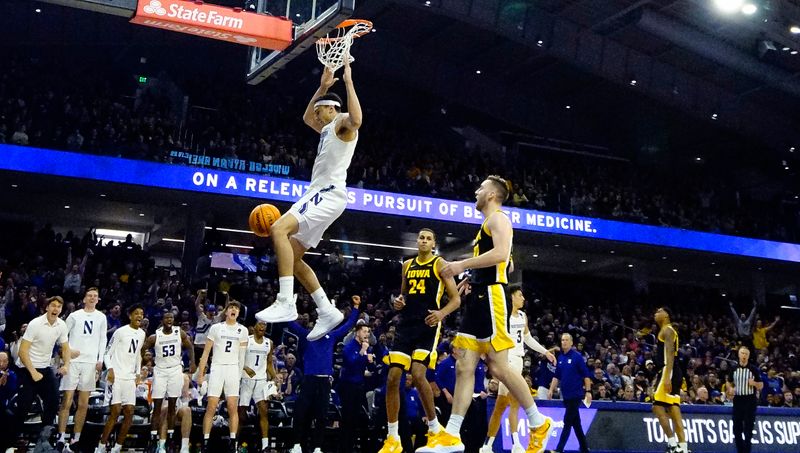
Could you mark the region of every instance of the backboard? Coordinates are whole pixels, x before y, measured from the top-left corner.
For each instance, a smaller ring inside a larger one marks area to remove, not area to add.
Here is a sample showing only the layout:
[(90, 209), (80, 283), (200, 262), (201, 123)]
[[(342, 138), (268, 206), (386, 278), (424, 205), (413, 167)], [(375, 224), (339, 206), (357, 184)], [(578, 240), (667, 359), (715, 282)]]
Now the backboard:
[(306, 50), (314, 47), (317, 39), (324, 36), (344, 20), (352, 17), (355, 6), (355, 0), (283, 0), (279, 1), (253, 0), (257, 13), (289, 17), (294, 23), (293, 29), (294, 39), (291, 45), (283, 51), (275, 51), (253, 47), (248, 51), (248, 69), (246, 77), (247, 83), (253, 85), (260, 83), (276, 71), (284, 67), (287, 63)]

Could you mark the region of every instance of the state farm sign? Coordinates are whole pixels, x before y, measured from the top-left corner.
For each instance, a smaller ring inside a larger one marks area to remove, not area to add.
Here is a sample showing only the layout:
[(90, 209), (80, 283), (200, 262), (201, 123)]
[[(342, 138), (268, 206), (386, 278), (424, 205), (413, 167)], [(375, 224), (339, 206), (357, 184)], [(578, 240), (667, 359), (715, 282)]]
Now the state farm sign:
[(283, 50), (292, 43), (292, 23), (288, 19), (258, 14), (241, 10), (204, 3), (200, 1), (166, 0), (139, 0), (136, 13), (130, 22), (148, 26), (246, 45), (279, 50)]

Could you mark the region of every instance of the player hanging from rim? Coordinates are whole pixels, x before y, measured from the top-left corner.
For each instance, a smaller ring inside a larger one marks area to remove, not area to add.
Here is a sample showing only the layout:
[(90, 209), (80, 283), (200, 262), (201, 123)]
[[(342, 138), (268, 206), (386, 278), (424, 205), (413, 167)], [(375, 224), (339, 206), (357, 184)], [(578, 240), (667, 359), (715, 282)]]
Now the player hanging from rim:
[(657, 350), (654, 360), (658, 371), (656, 389), (653, 395), (653, 403), (652, 410), (658, 419), (659, 423), (667, 437), (668, 442), (667, 453), (688, 453), (688, 448), (682, 422), (682, 417), (680, 409), (680, 392), (683, 379), (683, 374), (677, 359), (679, 341), (677, 332), (671, 323), (671, 311), (666, 307), (661, 307), (655, 313), (654, 317), (659, 329), (657, 340)]
[(344, 211), (347, 204), (346, 175), (358, 140), (358, 130), (362, 122), (362, 110), (354, 87), (349, 60), (349, 55), (345, 55), (344, 78), (348, 102), (348, 113), (341, 113), (342, 102), (339, 96), (327, 91), (338, 80), (327, 66), (323, 71), (319, 88), (313, 96), (305, 111), (303, 118), (306, 124), (321, 135), (308, 190), (292, 207), (271, 226), (271, 235), (276, 255), (279, 279), (279, 293), (272, 305), (256, 314), (258, 320), (269, 323), (295, 321), (298, 316), (294, 291), (294, 276), (311, 295), (317, 307), (318, 319), (308, 337), (310, 341), (317, 340), (337, 326), (343, 319), (343, 315), (330, 301), (321, 287), (315, 273), (302, 259), (307, 250), (317, 246), (324, 232)]
[[(524, 346), (526, 345), (531, 349), (545, 356), (551, 363), (556, 364), (556, 357), (537, 341), (530, 333), (527, 316), (522, 310), (526, 302), (522, 289), (519, 285), (512, 285), (509, 289), (512, 310), (509, 320), (509, 332), (514, 343), (514, 347), (508, 354), (509, 364), (513, 372), (522, 374), (525, 351)], [(512, 453), (520, 453), (526, 450), (521, 446), (517, 430), (519, 403), (509, 395), (508, 387), (501, 381), (498, 391), (498, 397), (488, 425), (487, 440), (479, 453), (492, 453), (492, 446), (500, 426), (502, 416), (506, 408), (510, 407), (508, 416), (512, 434)]]
[[(388, 425), (388, 434), (380, 453), (402, 453), (402, 448), (398, 430), (400, 402), (400, 389), (402, 373), (410, 370), (414, 384), (418, 391), (428, 422), (428, 438), (430, 442), (441, 429), (436, 416), (432, 389), (426, 377), (426, 368), (436, 366), (436, 349), (440, 334), (442, 320), (460, 307), (460, 298), (453, 277), (444, 278), (439, 275), (444, 261), (433, 253), (436, 243), (435, 233), (430, 229), (424, 228), (419, 231), (417, 239), (418, 253), (417, 257), (405, 261), (402, 268), (401, 294), (393, 301), (395, 310), (401, 310), (401, 320), (396, 330), (394, 344), (388, 356), (389, 366), (386, 388), (386, 408)], [(449, 302), (442, 308), (440, 299), (446, 289)]]
[(216, 413), (220, 398), (224, 391), (228, 411), (230, 440), (229, 439), (228, 451), (236, 451), (236, 436), (238, 429), (238, 399), (240, 388), (240, 377), (245, 364), (245, 357), (248, 341), (248, 330), (237, 321), (241, 306), (236, 300), (230, 300), (224, 309), (225, 321), (215, 324), (210, 328), (204, 349), (199, 363), (197, 380), (198, 386), (202, 387), (205, 377), (205, 372), (209, 357), (213, 349), (213, 360), (207, 388), (207, 405), (203, 420), (203, 438), (202, 453), (209, 452), (209, 441), (213, 418)]
[[(184, 382), (183, 376), (183, 350), (187, 351), (189, 357), (190, 373), (194, 373), (196, 368), (193, 344), (188, 335), (180, 329), (174, 327), (174, 315), (171, 311), (163, 314), (161, 328), (146, 339), (142, 350), (142, 354), (152, 349), (155, 363), (151, 395), (153, 402), (153, 411), (151, 419), (151, 430), (150, 449), (159, 437), (156, 453), (166, 453), (166, 442), (168, 438), (172, 438), (174, 431), (177, 399), (181, 396)], [(166, 396), (168, 403), (168, 430), (160, 430), (162, 402)]]
[(145, 340), (145, 332), (140, 328), (144, 313), (143, 306), (136, 304), (128, 308), (129, 325), (118, 328), (114, 333), (108, 345), (108, 349), (105, 356), (105, 364), (108, 371), (106, 379), (111, 391), (110, 411), (100, 441), (94, 453), (104, 453), (106, 449), (106, 443), (117, 422), (121, 410), (124, 416), (115, 444), (110, 453), (120, 453), (133, 419), (133, 415), (136, 402), (136, 388), (139, 383), (142, 359), (141, 350)]
[(255, 402), (258, 410), (259, 425), (261, 433), (261, 452), (269, 452), (268, 437), (268, 397), (276, 393), (276, 388), (274, 382), (276, 375), (273, 363), (273, 348), (272, 341), (265, 337), (266, 324), (258, 321), (253, 328), (253, 335), (249, 336), (244, 366), (242, 370), (241, 378), (239, 404), (239, 419), (242, 420), (245, 416), (251, 401)]
[(511, 394), (525, 409), (531, 429), (527, 453), (540, 453), (544, 450), (554, 422), (539, 412), (522, 375), (512, 370), (508, 363), (508, 351), (515, 346), (508, 332), (508, 318), (505, 289), (508, 282), (508, 274), (513, 238), (513, 231), (510, 219), (501, 209), (510, 192), (510, 184), (504, 179), (495, 175), (489, 175), (476, 191), (476, 207), (485, 217), (474, 242), (473, 257), (445, 265), (440, 275), (446, 278), (461, 274), (468, 269), (473, 269), (470, 279), (459, 283), (466, 293), (467, 285), (471, 286), (470, 296), (467, 300), (460, 330), (453, 343), (453, 347), (465, 350), (456, 365), (457, 377), (452, 412), (446, 428), (434, 438), (433, 445), (420, 448), (416, 452), (442, 453), (463, 452), (465, 447), (460, 438), (460, 431), (463, 420), (472, 399), (476, 366), (482, 354), (486, 354), (486, 361), (493, 376), (508, 387)]

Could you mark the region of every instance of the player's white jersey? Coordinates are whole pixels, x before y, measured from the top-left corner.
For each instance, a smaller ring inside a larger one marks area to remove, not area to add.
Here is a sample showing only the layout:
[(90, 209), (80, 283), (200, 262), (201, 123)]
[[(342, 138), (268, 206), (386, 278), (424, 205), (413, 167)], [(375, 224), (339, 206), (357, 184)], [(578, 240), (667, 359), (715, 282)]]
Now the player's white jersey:
[(208, 339), (213, 341), (212, 360), (213, 365), (239, 365), (239, 352), (241, 347), (240, 343), (247, 343), (248, 339), (248, 332), (246, 328), (238, 323), (229, 326), (225, 321), (211, 326), (208, 335)]
[(251, 368), (256, 373), (252, 378), (243, 371), (241, 377), (248, 379), (263, 380), (267, 380), (267, 360), (272, 349), (271, 342), (268, 338), (264, 337), (261, 343), (256, 342), (256, 341), (252, 335), (248, 338), (248, 343), (244, 366)]
[(320, 140), (316, 157), (313, 165), (309, 191), (313, 188), (322, 188), (332, 185), (342, 189), (346, 186), (347, 169), (350, 165), (358, 139), (358, 132), (353, 140), (348, 142), (342, 141), (336, 134), (336, 129), (347, 115), (340, 112), (330, 123), (323, 127), (320, 133)]
[(525, 355), (524, 344), (524, 337), (525, 327), (527, 324), (527, 318), (524, 312), (518, 309), (516, 317), (513, 314), (509, 316), (509, 333), (511, 336), (514, 343), (514, 347), (508, 354), (519, 357), (523, 357)]
[(163, 328), (156, 329), (156, 334), (154, 349), (155, 353), (154, 355), (155, 367), (162, 369), (169, 369), (177, 367), (182, 367), (182, 342), (180, 333), (180, 329), (173, 327), (171, 334), (168, 335), (163, 332)]
[(101, 362), (107, 346), (107, 323), (106, 316), (101, 312), (97, 310), (89, 312), (82, 309), (74, 312), (69, 315), (66, 320), (66, 325), (68, 330), (69, 346), (72, 351), (80, 351), (80, 355), (72, 360), (73, 363), (92, 363)]
[(133, 380), (140, 371), (141, 359), (141, 351), (145, 338), (145, 332), (141, 329), (134, 329), (129, 325), (125, 325), (115, 331), (109, 343), (105, 359), (106, 367), (114, 370), (115, 379), (129, 380)]

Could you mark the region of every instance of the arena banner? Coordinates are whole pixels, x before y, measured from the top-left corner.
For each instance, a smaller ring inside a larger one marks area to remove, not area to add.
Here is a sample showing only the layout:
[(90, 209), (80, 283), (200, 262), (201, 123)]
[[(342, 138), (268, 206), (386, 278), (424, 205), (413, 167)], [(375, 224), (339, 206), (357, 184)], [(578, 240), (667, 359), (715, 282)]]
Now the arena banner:
[[(8, 170), (146, 186), (288, 202), (293, 202), (300, 198), (308, 188), (308, 182), (270, 176), (142, 161), (0, 144), (0, 170)], [(510, 207), (506, 209), (515, 229), (652, 245), (785, 261), (800, 262), (800, 244), (785, 243), (725, 235), (550, 213)], [(348, 209), (367, 212), (472, 224), (480, 224), (484, 219), (473, 203), (421, 196), (352, 188), (348, 188)]]
[[(590, 408), (580, 408), (580, 417), (590, 450), (609, 452), (663, 452), (666, 445), (666, 437), (648, 403), (624, 403), (594, 402)], [(682, 406), (684, 430), (690, 450), (704, 452), (729, 452), (736, 451), (733, 431), (731, 407), (719, 406)], [(800, 409), (759, 408), (753, 430), (752, 449), (753, 453), (766, 452), (800, 452)], [(555, 427), (547, 444), (547, 450), (554, 450), (562, 433), (564, 410), (559, 401), (536, 402), (540, 404), (540, 411), (555, 420)], [(498, 439), (503, 449), (511, 450), (511, 434), (506, 411), (501, 422), (502, 439)], [(518, 432), (523, 445), (527, 444), (528, 430), (527, 419), (524, 410), (520, 409)], [(564, 451), (579, 451), (579, 446), (575, 435), (572, 431)]]
[(293, 39), (292, 22), (286, 18), (282, 18), (246, 11), (241, 8), (231, 8), (206, 3), (181, 0), (139, 0), (135, 14), (131, 20), (132, 23), (240, 44), (278, 50), (284, 50), (290, 45)]
[(254, 173), (267, 175), (288, 176), (291, 171), (291, 166), (278, 164), (270, 164), (242, 159), (232, 158), (222, 158), (195, 154), (184, 151), (170, 151), (169, 156), (173, 163), (183, 163), (198, 167), (210, 167), (216, 169), (239, 171), (246, 171), (249, 173)]

